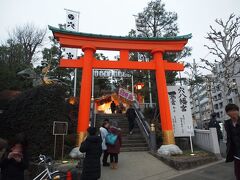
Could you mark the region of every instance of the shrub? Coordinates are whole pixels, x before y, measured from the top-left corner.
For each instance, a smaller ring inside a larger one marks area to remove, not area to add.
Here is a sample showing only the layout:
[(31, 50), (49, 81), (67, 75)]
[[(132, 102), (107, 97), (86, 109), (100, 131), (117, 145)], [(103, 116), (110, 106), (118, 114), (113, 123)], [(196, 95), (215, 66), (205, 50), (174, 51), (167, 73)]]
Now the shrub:
[(1, 126), (0, 127), (1, 137), (7, 139), (11, 138), (16, 134), (22, 132), (25, 134), (28, 139), (29, 145), (29, 151), (32, 156), (36, 156), (41, 153), (46, 154), (52, 154), (54, 145), (54, 137), (52, 134), (53, 121), (68, 121), (68, 117), (67, 106), (64, 99), (65, 94), (65, 90), (62, 86), (58, 85), (50, 85), (48, 86), (40, 86), (26, 91), (11, 101), (9, 107), (1, 116), (0, 122)]

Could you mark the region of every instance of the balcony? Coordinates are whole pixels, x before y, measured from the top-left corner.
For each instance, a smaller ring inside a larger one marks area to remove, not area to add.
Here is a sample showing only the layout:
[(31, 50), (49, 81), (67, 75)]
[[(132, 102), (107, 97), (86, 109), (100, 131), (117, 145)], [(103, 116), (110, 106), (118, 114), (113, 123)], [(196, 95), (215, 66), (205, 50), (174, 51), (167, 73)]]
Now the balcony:
[(206, 103), (208, 103), (209, 99), (207, 98), (205, 98), (200, 101), (200, 105), (202, 105)]

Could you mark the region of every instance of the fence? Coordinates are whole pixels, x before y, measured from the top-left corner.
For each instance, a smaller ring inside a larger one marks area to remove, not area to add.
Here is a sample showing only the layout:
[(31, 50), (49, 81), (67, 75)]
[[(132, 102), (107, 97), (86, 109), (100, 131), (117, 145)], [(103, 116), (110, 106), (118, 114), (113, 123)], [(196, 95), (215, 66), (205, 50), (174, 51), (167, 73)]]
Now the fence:
[(216, 128), (210, 128), (210, 130), (204, 130), (196, 129), (194, 130), (195, 134), (195, 136), (193, 138), (193, 143), (197, 146), (206, 151), (214, 153), (218, 158), (221, 158), (220, 150), (219, 145), (217, 134)]
[(140, 109), (143, 113), (144, 109), (148, 108), (152, 107), (150, 108), (155, 108), (156, 107), (156, 103), (139, 103), (139, 105)]

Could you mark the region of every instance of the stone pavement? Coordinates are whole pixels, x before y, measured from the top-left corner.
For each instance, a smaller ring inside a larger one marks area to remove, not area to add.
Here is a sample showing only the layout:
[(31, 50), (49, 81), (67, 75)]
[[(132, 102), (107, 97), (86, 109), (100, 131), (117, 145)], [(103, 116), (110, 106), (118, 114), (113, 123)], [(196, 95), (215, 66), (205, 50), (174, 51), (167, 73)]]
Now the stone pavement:
[(160, 180), (158, 179), (163, 180), (167, 179), (171, 176), (173, 176), (179, 174), (179, 172), (170, 167), (166, 165), (162, 162), (148, 153), (149, 152), (123, 152), (119, 154), (119, 161), (118, 168), (117, 170), (113, 170), (108, 167), (102, 167), (102, 173), (101, 180)]
[[(101, 167), (101, 171), (102, 175), (100, 180), (234, 180), (233, 163), (225, 163), (223, 159), (219, 161), (215, 162), (196, 168), (182, 171), (178, 171), (168, 166), (147, 152), (123, 152), (119, 154), (119, 162), (117, 170), (113, 170), (108, 167)], [(73, 162), (73, 163), (61, 165), (61, 169), (65, 171), (71, 169), (74, 171), (78, 170), (75, 167), (77, 162)]]
[(112, 170), (108, 167), (102, 167), (102, 173), (101, 180), (235, 180), (234, 175), (233, 167), (233, 163), (224, 163), (224, 159), (217, 162), (212, 163), (190, 170), (178, 171), (166, 165), (162, 162), (151, 155), (147, 152), (123, 152), (125, 153), (120, 153), (119, 158), (119, 168), (116, 170)]
[(211, 165), (206, 165), (202, 167), (197, 168), (189, 171), (184, 172), (183, 175), (178, 175), (169, 179), (174, 180), (235, 180), (234, 172), (233, 163), (226, 163), (222, 160), (219, 162), (209, 164)]

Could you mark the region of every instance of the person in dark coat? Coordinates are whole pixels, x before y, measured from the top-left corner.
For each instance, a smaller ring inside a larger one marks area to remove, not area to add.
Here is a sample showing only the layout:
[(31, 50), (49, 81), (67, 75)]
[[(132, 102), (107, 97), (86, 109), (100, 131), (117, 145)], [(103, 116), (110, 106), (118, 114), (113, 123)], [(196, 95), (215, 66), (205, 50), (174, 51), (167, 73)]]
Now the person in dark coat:
[(136, 115), (134, 108), (133, 109), (132, 105), (130, 105), (126, 113), (127, 118), (129, 123), (129, 134), (133, 134), (133, 130), (135, 121)]
[(117, 135), (117, 139), (114, 145), (107, 144), (107, 150), (110, 155), (110, 163), (111, 163), (110, 167), (113, 169), (117, 169), (118, 159), (118, 154), (120, 153), (120, 149), (122, 144), (121, 131), (119, 127), (118, 129), (118, 125), (116, 121), (112, 122), (112, 126), (110, 127), (109, 132), (113, 133), (113, 134)]
[(216, 128), (218, 139), (218, 141), (223, 138), (221, 130), (221, 128), (218, 121), (216, 120), (216, 116), (217, 114), (216, 113), (212, 113), (211, 116), (211, 117), (210, 121), (208, 125), (208, 129), (211, 128)]
[(227, 151), (226, 162), (230, 162), (234, 161), (234, 168), (236, 179), (236, 180), (240, 180), (240, 125), (239, 108), (237, 105), (233, 104), (228, 104), (225, 108), (225, 110), (230, 119), (224, 122), (226, 123), (224, 124), (227, 135)]
[(112, 114), (114, 114), (116, 110), (116, 105), (114, 101), (112, 101), (112, 103), (110, 105), (111, 110)]
[(27, 149), (27, 143), (23, 134), (17, 134), (15, 138), (9, 141), (9, 145), (6, 151), (3, 155), (0, 161), (1, 175), (1, 180), (24, 180), (24, 172), (28, 167), (29, 164), (27, 152), (26, 147)]
[(88, 131), (88, 135), (85, 141), (81, 143), (80, 150), (80, 152), (85, 153), (86, 153), (83, 163), (83, 168), (81, 176), (81, 180), (96, 180), (100, 178), (101, 176), (101, 168), (100, 159), (102, 152), (102, 148), (101, 146), (102, 142), (101, 137), (97, 136), (96, 133), (96, 128), (92, 127), (89, 127), (87, 131)]

